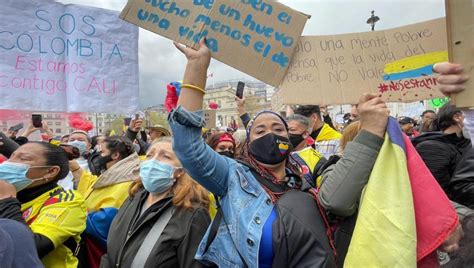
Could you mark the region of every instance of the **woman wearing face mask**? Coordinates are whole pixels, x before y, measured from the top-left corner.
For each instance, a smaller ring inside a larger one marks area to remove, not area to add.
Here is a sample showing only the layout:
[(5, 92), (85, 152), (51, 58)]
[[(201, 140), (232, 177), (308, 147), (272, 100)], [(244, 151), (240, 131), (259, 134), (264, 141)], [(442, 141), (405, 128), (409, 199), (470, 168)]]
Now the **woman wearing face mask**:
[[(82, 170), (89, 171), (89, 167), (88, 160), (90, 156), (91, 143), (91, 139), (85, 131), (78, 130), (73, 132), (69, 135), (69, 139), (67, 145), (75, 147), (79, 152), (79, 156), (75, 160)], [(78, 177), (78, 173), (70, 171), (66, 177), (58, 182), (59, 185), (65, 189), (68, 190), (76, 189), (78, 187), (74, 183), (74, 176)], [(69, 170), (77, 170), (72, 168)]]
[(68, 144), (69, 145), (76, 147), (79, 151), (81, 156), (76, 160), (81, 167), (81, 168), (85, 170), (89, 170), (87, 159), (88, 159), (90, 155), (91, 145), (91, 139), (87, 133), (88, 132), (82, 131), (75, 131), (70, 134)]
[(234, 158), (235, 154), (235, 141), (232, 135), (228, 133), (224, 132), (225, 133), (217, 133), (212, 135), (208, 138), (207, 143), (213, 150), (222, 155), (230, 158)]
[(297, 167), (292, 166), (288, 160), (291, 147), (288, 136), (288, 128), (284, 119), (276, 113), (265, 111), (258, 113), (248, 125), (246, 146), (248, 153), (245, 157), (247, 163), (240, 163), (216, 153), (201, 140), (201, 132), (204, 122), (201, 112), (207, 71), (210, 60), (210, 52), (202, 40), (198, 51), (176, 45), (186, 56), (188, 60), (178, 107), (171, 112), (169, 119), (174, 135), (174, 151), (183, 166), (195, 180), (220, 198), (220, 209), (197, 251), (196, 258), (206, 264), (214, 264), (220, 267), (303, 267), (333, 267), (335, 264), (323, 221), (316, 203), (311, 195), (301, 190), (302, 181), (298, 174)]
[(143, 162), (140, 168), (140, 179), (133, 184), (130, 191), (130, 197), (120, 209), (111, 226), (107, 249), (107, 254), (102, 259), (101, 267), (203, 267), (200, 263), (194, 259), (194, 255), (203, 236), (210, 222), (209, 214), (207, 210), (209, 206), (208, 192), (187, 175), (173, 151), (170, 138), (161, 138), (151, 146), (147, 154), (147, 160)]
[(78, 191), (82, 193), (86, 201), (86, 205), (88, 210), (87, 223), (87, 227), (85, 233), (85, 238), (86, 245), (80, 249), (88, 254), (81, 254), (81, 262), (84, 262), (87, 267), (98, 267), (100, 263), (100, 258), (106, 251), (107, 236), (110, 225), (118, 210), (121, 206), (128, 196), (128, 190), (131, 184), (138, 176), (140, 161), (138, 155), (135, 151), (131, 142), (126, 139), (117, 137), (109, 137), (104, 141), (101, 153), (98, 159), (99, 166), (98, 168), (100, 175), (96, 176), (87, 171), (83, 171), (77, 163), (72, 162), (70, 165), (74, 174), (79, 173)]
[(426, 133), (413, 139), (413, 143), (422, 158), (449, 198), (456, 202), (474, 209), (474, 183), (473, 179), (474, 169), (474, 152), (472, 147), (471, 140), (464, 137), (464, 116), (461, 110), (450, 104), (447, 104), (438, 111), (437, 118), (438, 126), (441, 132)]
[(0, 218), (9, 218), (27, 224), (33, 232), (37, 250), (39, 256), (46, 267), (77, 267), (78, 263), (75, 253), (80, 240), (80, 235), (86, 227), (86, 210), (83, 197), (77, 192), (72, 190), (66, 191), (57, 185), (57, 181), (65, 177), (69, 173), (68, 156), (62, 148), (46, 143), (30, 142), (17, 149), (8, 161), (0, 165)]
[[(208, 138), (206, 143), (215, 151), (221, 155), (234, 159), (236, 155), (236, 150), (235, 152), (236, 146), (235, 141), (232, 135), (226, 132), (217, 133), (213, 134)], [(209, 212), (212, 219), (214, 218), (217, 212), (218, 206), (216, 201), (218, 198), (213, 194), (209, 192), (209, 197), (211, 205), (210, 206)]]

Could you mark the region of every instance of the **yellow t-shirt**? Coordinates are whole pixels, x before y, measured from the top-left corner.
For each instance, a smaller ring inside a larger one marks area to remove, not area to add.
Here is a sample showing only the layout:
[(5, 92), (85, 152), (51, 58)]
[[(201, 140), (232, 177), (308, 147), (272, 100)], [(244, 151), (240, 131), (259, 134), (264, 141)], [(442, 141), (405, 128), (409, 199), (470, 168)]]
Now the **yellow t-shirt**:
[(71, 250), (62, 244), (71, 237), (75, 238), (76, 243), (80, 243), (80, 236), (86, 227), (86, 210), (84, 200), (81, 194), (76, 191), (70, 190), (67, 191), (58, 186), (29, 202), (22, 204), (21, 208), (24, 219), (34, 233), (40, 234), (50, 239), (54, 245), (55, 249), (41, 259), (43, 263), (47, 268), (73, 267), (77, 267), (78, 261)]

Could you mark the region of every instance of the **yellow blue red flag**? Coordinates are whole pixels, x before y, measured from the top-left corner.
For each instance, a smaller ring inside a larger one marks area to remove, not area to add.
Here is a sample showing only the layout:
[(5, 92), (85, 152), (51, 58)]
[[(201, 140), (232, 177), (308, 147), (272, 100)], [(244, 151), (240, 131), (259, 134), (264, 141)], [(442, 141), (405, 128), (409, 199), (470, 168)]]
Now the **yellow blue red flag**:
[(458, 223), (458, 218), (447, 197), (418, 154), (407, 136), (402, 133), (398, 124), (394, 118), (390, 117), (384, 143), (381, 149), (366, 187), (361, 198), (358, 216), (356, 224), (344, 265), (346, 267), (415, 267), (434, 256), (435, 251), (454, 229)]

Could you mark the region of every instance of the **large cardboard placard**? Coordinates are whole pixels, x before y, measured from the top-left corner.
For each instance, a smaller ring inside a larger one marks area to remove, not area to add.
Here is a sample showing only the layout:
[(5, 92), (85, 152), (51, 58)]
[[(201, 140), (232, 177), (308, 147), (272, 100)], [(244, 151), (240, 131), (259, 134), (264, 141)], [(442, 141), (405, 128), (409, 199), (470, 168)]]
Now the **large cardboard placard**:
[(196, 48), (200, 39), (206, 36), (208, 45), (214, 58), (271, 85), (278, 86), (284, 78), (297, 42), (300, 37), (308, 16), (287, 7), (282, 4), (272, 0), (175, 0), (129, 0), (121, 14), (121, 18), (136, 25), (183, 44)]
[(207, 129), (214, 128), (216, 127), (216, 110), (204, 110), (204, 114), (205, 126)]
[(458, 94), (451, 96), (457, 107), (474, 107), (474, 0), (446, 0), (446, 8), (448, 35), (449, 61), (462, 64), (465, 70), (465, 74), (470, 76), (471, 79), (466, 83), (466, 90)]
[(441, 18), (425, 22), (388, 30), (340, 35), (324, 36), (303, 36), (296, 46), (295, 53), (286, 77), (281, 86), (283, 103), (288, 104), (352, 104), (357, 103), (362, 93), (369, 92), (381, 95), (386, 101), (399, 102), (406, 102), (424, 99), (429, 99), (440, 96), (432, 69), (434, 63), (448, 60), (445, 18)]
[(0, 14), (0, 109), (81, 112), (103, 112), (120, 113), (137, 111), (138, 106), (139, 87), (138, 82), (138, 28), (119, 19), (118, 12), (76, 5), (65, 5), (52, 1), (2, 0)]

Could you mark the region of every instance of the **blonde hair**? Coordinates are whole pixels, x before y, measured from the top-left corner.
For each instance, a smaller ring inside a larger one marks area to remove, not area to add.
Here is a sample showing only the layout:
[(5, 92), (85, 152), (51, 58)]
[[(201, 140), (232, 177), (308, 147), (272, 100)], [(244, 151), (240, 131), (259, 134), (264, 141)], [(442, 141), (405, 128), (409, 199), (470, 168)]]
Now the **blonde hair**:
[[(187, 173), (183, 171), (183, 175), (176, 179), (176, 183), (171, 187), (171, 192), (174, 196), (172, 201), (174, 206), (178, 208), (190, 209), (194, 209), (198, 207), (202, 207), (206, 209), (209, 209), (210, 202), (209, 197), (209, 192), (205, 189), (199, 184), (190, 177)], [(131, 185), (129, 192), (130, 197), (134, 197), (138, 191), (144, 189), (141, 179), (136, 179)], [(172, 139), (169, 137), (163, 137), (153, 142), (150, 149), (158, 143), (164, 142), (171, 143)]]
[(356, 136), (357, 136), (361, 129), (360, 121), (357, 121), (350, 124), (344, 128), (340, 142), (340, 147), (343, 152), (345, 149), (345, 148), (350, 141), (354, 140)]

